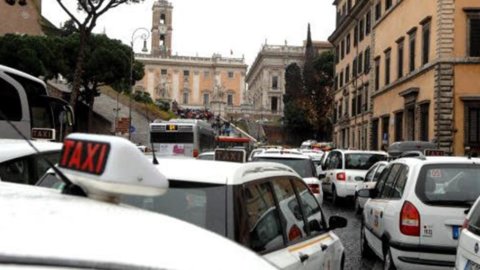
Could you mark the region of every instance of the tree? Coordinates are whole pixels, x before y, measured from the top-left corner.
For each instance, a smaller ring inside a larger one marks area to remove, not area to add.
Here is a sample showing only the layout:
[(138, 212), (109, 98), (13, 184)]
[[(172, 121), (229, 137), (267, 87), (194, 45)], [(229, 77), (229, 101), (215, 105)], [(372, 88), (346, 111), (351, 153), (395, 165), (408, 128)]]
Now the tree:
[(77, 10), (81, 15), (75, 15), (73, 11), (65, 5), (71, 1), (65, 0), (56, 0), (62, 9), (66, 12), (70, 19), (74, 22), (79, 33), (79, 40), (72, 85), (72, 93), (70, 99), (71, 106), (75, 108), (80, 94), (80, 90), (82, 82), (82, 77), (84, 70), (85, 50), (88, 38), (91, 34), (99, 18), (108, 11), (123, 4), (136, 3), (143, 1), (144, 0), (77, 0)]
[[(130, 91), (130, 59), (132, 51), (130, 47), (121, 43), (121, 41), (109, 39), (106, 35), (91, 35), (84, 48), (84, 64), (85, 70), (82, 74), (81, 81), (81, 90), (79, 94), (80, 100), (84, 102), (88, 107), (88, 130), (91, 130), (91, 123), (95, 98), (100, 95), (99, 87), (109, 85), (118, 91)], [(65, 39), (64, 53), (67, 57), (67, 63), (71, 64), (67, 70), (65, 76), (70, 83), (75, 79), (75, 72), (73, 68), (79, 48), (78, 43), (79, 41), (78, 34), (72, 34)], [(144, 67), (142, 63), (134, 61), (133, 80), (138, 80), (144, 77)]]

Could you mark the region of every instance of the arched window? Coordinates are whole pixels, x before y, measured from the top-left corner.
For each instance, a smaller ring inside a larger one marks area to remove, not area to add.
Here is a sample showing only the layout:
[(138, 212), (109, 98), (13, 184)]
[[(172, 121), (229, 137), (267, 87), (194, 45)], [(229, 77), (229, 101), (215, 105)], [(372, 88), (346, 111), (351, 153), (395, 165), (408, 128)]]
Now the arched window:
[(166, 15), (162, 13), (160, 16), (160, 24), (165, 24), (166, 22)]

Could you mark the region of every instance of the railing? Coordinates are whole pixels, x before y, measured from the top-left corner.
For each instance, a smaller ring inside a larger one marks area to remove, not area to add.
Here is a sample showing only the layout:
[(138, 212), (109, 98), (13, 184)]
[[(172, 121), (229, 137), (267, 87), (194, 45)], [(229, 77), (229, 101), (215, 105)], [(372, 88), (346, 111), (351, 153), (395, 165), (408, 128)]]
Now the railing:
[[(213, 63), (211, 62), (217, 63), (240, 64), (244, 64), (246, 59), (242, 58), (226, 58), (216, 54), (211, 57), (207, 57), (187, 56), (180, 56), (176, 55), (167, 57), (162, 57), (162, 59), (173, 61), (184, 62), (196, 62)], [(158, 57), (155, 57), (150, 54), (135, 54), (135, 58), (138, 59), (158, 59)]]
[(287, 52), (298, 53), (302, 53), (304, 52), (304, 48), (303, 46), (299, 46), (277, 45), (263, 45), (262, 50), (262, 51), (267, 52)]

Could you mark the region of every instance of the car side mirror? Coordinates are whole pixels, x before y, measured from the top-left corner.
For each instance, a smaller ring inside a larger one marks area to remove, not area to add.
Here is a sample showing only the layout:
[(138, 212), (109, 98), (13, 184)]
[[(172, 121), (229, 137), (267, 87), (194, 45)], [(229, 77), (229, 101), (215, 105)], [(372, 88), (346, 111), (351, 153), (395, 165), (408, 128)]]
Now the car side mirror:
[(321, 180), (326, 177), (326, 173), (324, 172), (322, 172), (318, 174), (318, 179)]
[(335, 216), (331, 216), (329, 219), (329, 230), (332, 230), (338, 228), (343, 228), (347, 226), (347, 219), (343, 218), (345, 217)]
[(358, 196), (358, 197), (365, 198), (374, 198), (376, 195), (376, 190), (374, 189), (362, 189), (357, 192)]
[(364, 177), (358, 176), (356, 176), (355, 179), (355, 181), (364, 181)]

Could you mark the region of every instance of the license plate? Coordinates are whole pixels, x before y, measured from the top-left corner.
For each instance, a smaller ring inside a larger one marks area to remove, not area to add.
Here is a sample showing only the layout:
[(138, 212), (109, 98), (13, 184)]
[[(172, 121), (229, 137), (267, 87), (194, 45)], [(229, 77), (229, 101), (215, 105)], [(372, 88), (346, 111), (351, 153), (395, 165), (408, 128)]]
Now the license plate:
[(468, 260), (465, 266), (464, 270), (480, 270), (480, 265), (469, 260)]
[(458, 226), (453, 226), (452, 229), (452, 235), (454, 240), (458, 240), (460, 232), (460, 227)]

